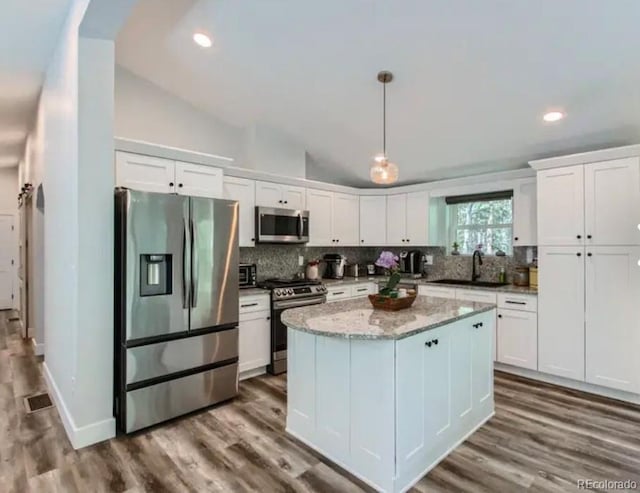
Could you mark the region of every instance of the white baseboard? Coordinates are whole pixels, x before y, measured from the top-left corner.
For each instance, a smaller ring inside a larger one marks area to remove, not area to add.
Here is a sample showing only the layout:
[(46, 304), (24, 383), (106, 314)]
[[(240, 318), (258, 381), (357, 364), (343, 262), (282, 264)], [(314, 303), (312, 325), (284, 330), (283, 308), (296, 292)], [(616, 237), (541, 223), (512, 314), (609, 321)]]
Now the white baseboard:
[(74, 449), (78, 449), (115, 437), (115, 418), (111, 418), (81, 427), (77, 427), (63, 399), (59, 389), (48, 368), (46, 362), (43, 365), (43, 371), (46, 382), (57, 408), (67, 435)]
[[(34, 353), (36, 356), (40, 356), (44, 355), (45, 351), (45, 347), (44, 343), (38, 343), (34, 337), (31, 338), (31, 339), (33, 347), (34, 347)], [(34, 329), (30, 328), (28, 333), (33, 333)]]
[(573, 380), (532, 370), (512, 366), (501, 363), (495, 362), (494, 369), (539, 381), (572, 389), (605, 397), (635, 404), (640, 404), (640, 395), (596, 385), (585, 382)]

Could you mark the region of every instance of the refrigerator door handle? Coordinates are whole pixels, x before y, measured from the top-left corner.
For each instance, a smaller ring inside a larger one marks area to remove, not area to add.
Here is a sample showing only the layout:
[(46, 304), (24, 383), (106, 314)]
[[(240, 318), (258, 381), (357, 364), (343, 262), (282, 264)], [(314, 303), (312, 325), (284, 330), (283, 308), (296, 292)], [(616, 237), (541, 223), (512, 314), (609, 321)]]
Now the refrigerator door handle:
[(186, 219), (183, 217), (183, 234), (182, 257), (182, 288), (183, 308), (188, 310), (189, 306), (189, 287), (187, 283), (187, 271), (188, 267), (186, 254), (188, 245), (191, 244), (189, 236), (189, 231), (186, 223)]
[(198, 278), (199, 264), (197, 242), (196, 231), (194, 226), (193, 219), (190, 220), (191, 234), (191, 306), (196, 308), (198, 300)]

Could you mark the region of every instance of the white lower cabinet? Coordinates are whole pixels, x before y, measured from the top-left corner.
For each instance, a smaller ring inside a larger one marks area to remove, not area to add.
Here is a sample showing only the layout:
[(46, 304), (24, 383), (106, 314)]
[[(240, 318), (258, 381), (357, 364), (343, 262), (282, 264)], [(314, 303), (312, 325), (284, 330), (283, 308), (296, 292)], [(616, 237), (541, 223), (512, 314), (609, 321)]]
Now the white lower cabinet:
[(375, 294), (377, 285), (371, 281), (366, 283), (350, 284), (340, 284), (333, 286), (327, 286), (327, 302), (342, 301), (348, 299), (352, 299), (365, 297), (371, 294)]
[(270, 316), (270, 304), (269, 295), (240, 297), (239, 344), (239, 365), (240, 379), (247, 378), (264, 372), (266, 367), (270, 362), (271, 327)]
[(533, 370), (537, 370), (537, 313), (507, 309), (498, 309), (497, 330), (498, 350), (497, 361), (503, 363), (519, 367)]
[(455, 299), (456, 297), (456, 290), (455, 288), (439, 286), (429, 285), (418, 285), (418, 294), (422, 296), (428, 296), (433, 297)]
[(639, 313), (640, 291), (640, 247), (598, 246), (600, 247), (587, 247), (587, 255), (585, 260), (586, 290), (585, 360), (586, 364), (586, 382), (634, 393), (640, 393), (640, 317)]
[(378, 491), (396, 492), (405, 491), (445, 457), (449, 452), (494, 413), (492, 344), (495, 314), (493, 310), (399, 340), (368, 340), (327, 337), (289, 329), (288, 342), (287, 431), (361, 478)]
[(539, 247), (538, 326), (538, 371), (571, 379), (584, 381), (585, 371), (585, 340), (584, 247)]
[[(459, 300), (496, 304), (497, 302), (497, 293), (494, 291), (487, 291), (456, 288), (455, 291), (455, 298)], [(494, 329), (492, 348), (493, 361), (497, 360), (498, 335), (496, 330), (497, 324), (493, 323)]]

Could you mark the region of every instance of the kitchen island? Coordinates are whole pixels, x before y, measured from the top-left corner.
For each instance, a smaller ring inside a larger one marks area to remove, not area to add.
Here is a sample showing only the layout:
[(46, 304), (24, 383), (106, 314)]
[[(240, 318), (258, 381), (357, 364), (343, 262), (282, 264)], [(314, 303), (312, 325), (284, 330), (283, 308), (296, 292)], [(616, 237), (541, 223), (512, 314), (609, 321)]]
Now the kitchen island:
[(396, 312), (374, 311), (367, 298), (286, 310), (281, 319), (288, 328), (288, 347), (287, 432), (361, 479), (379, 491), (402, 492), (408, 489), (493, 415), (493, 340), (495, 317), (495, 305), (419, 296), (411, 308)]

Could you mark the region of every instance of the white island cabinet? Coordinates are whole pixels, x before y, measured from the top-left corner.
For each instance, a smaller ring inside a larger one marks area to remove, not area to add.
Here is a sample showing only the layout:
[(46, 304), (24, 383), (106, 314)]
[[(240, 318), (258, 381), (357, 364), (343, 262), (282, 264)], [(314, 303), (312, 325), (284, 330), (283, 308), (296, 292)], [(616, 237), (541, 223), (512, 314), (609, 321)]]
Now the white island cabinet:
[(419, 297), (411, 308), (400, 312), (375, 312), (367, 300), (350, 300), (286, 311), (281, 318), (288, 327), (288, 379), (287, 432), (381, 492), (405, 492), (494, 414), (492, 352), (495, 317), (494, 305), (481, 303), (426, 297)]

